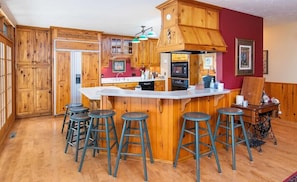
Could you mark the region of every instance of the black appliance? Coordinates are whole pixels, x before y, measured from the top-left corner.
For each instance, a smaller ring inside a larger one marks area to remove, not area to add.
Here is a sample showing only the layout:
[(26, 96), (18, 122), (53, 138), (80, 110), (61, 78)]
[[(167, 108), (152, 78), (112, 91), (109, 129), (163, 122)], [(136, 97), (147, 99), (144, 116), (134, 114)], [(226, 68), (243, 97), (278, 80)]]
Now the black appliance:
[(186, 78), (188, 78), (188, 62), (172, 62), (171, 65), (171, 77)]
[(154, 81), (142, 81), (144, 82), (139, 82), (139, 86), (140, 85), (142, 90), (149, 90), (154, 91)]
[(188, 88), (188, 83), (189, 85), (188, 80), (189, 79), (173, 79), (172, 77), (171, 81), (172, 79), (171, 88), (172, 86), (172, 91), (179, 90), (187, 90)]

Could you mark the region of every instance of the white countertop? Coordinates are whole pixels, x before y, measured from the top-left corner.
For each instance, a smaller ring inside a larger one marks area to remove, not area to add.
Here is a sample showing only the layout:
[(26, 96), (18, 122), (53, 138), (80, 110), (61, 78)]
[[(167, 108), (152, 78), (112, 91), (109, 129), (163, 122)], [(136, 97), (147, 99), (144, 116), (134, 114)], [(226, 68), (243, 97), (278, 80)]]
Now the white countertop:
[(110, 96), (129, 97), (150, 98), (171, 99), (183, 99), (200, 97), (216, 95), (225, 94), (229, 93), (230, 91), (226, 89), (222, 90), (212, 89), (207, 88), (203, 89), (194, 90), (169, 91), (148, 91), (144, 90), (139, 91), (131, 90), (121, 89), (117, 87), (111, 87), (105, 86), (107, 87), (97, 87), (81, 88), (80, 91), (91, 100), (100, 100), (101, 96)]
[(141, 77), (118, 77), (116, 78), (101, 78), (101, 82), (102, 84), (109, 83), (120, 83), (135, 82), (140, 82), (151, 81), (166, 80), (161, 78), (149, 79), (141, 79)]

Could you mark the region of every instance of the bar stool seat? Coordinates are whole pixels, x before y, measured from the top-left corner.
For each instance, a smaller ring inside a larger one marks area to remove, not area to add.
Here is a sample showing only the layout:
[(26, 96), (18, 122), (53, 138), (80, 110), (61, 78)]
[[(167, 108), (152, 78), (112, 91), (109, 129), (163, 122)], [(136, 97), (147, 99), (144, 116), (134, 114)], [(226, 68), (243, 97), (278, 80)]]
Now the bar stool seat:
[[(200, 181), (200, 157), (207, 155), (211, 156), (212, 152), (214, 154), (218, 169), (218, 172), (221, 173), (221, 169), (218, 157), (216, 148), (210, 126), (209, 121), (211, 117), (208, 114), (200, 112), (186, 112), (182, 116), (184, 120), (183, 122), (182, 129), (180, 136), (177, 150), (173, 166), (176, 167), (180, 152), (181, 148), (193, 154), (194, 154), (196, 161), (196, 181)], [(184, 143), (183, 145), (183, 139), (186, 133), (190, 134), (195, 136), (194, 141), (188, 142), (190, 143)], [(199, 140), (203, 137), (207, 137), (205, 136), (209, 136), (211, 144), (205, 143)], [(200, 153), (200, 144), (209, 148), (209, 151), (202, 153)], [(187, 122), (194, 122), (194, 127), (187, 127)], [(202, 122), (205, 122), (206, 126), (206, 128), (201, 125), (198, 125)], [(190, 146), (194, 146), (194, 150), (191, 149)], [(202, 133), (199, 132), (202, 131)]]
[[(217, 110), (218, 114), (218, 116), (214, 134), (214, 140), (226, 146), (226, 151), (230, 145), (231, 145), (232, 149), (232, 169), (236, 171), (236, 157), (235, 153), (236, 151), (235, 149), (237, 144), (244, 143), (246, 144), (247, 149), (249, 156), (250, 161), (253, 161), (252, 154), (250, 149), (249, 142), (242, 117), (243, 116), (243, 112), (241, 109), (237, 108), (228, 107), (226, 108), (221, 108)], [(241, 128), (243, 134), (243, 138), (235, 136), (235, 129), (238, 129), (236, 128)], [(219, 128), (222, 128), (222, 130), (225, 130), (225, 133), (220, 132), (219, 134), (218, 132)], [(239, 121), (235, 120), (235, 117), (239, 118)], [(231, 144), (230, 143), (229, 137), (232, 137), (231, 138)], [(226, 117), (225, 121), (223, 117), (224, 116)], [(230, 132), (231, 132), (231, 136), (230, 136)]]
[(81, 107), (84, 105), (80, 103), (72, 103), (65, 105), (65, 107), (66, 109), (64, 115), (63, 122), (61, 130), (61, 132), (62, 134), (65, 126), (65, 124), (68, 124), (67, 117), (68, 116), (70, 116), (69, 108), (77, 107)]
[[(82, 157), (78, 171), (80, 172), (82, 169), (83, 163), (85, 158), (86, 150), (89, 149), (93, 149), (93, 157), (95, 157), (95, 151), (98, 151), (103, 150), (107, 151), (108, 157), (108, 174), (110, 175), (112, 174), (111, 167), (111, 151), (114, 146), (119, 147), (118, 142), (116, 130), (113, 117), (115, 114), (115, 112), (111, 110), (93, 110), (88, 114), (91, 119), (88, 129), (86, 140), (87, 141), (91, 140), (91, 134), (94, 134), (93, 140), (90, 142), (85, 142), (85, 144), (83, 150)], [(105, 140), (105, 147), (101, 146), (98, 144), (100, 140)], [(105, 133), (105, 137), (101, 137), (99, 133)], [(111, 137), (110, 132), (113, 132), (113, 137)], [(115, 140), (114, 141), (111, 145), (111, 140)]]
[[(126, 160), (126, 156), (128, 155), (133, 156), (141, 156), (143, 161), (144, 177), (145, 181), (149, 180), (148, 179), (147, 175), (146, 158), (146, 150), (147, 148), (149, 152), (150, 162), (152, 163), (154, 162), (150, 142), (149, 135), (147, 127), (146, 120), (149, 116), (145, 113), (141, 112), (127, 112), (121, 116), (124, 121), (121, 137), (118, 151), (117, 156), (114, 174), (114, 177), (116, 177), (121, 156), (124, 156), (124, 160)], [(142, 146), (141, 147), (141, 153), (128, 153), (128, 146), (129, 144), (138, 145)], [(130, 137), (139, 137), (140, 139), (140, 143), (138, 142), (131, 142), (129, 141)], [(134, 132), (130, 133), (132, 129)], [(132, 127), (132, 122), (134, 122)]]
[(87, 113), (77, 113), (79, 114), (74, 114), (70, 116), (70, 123), (65, 150), (65, 153), (67, 153), (69, 144), (71, 146), (76, 146), (75, 151), (75, 161), (79, 160), (78, 159), (78, 151), (82, 149), (82, 147), (80, 147), (80, 141), (86, 139), (86, 127), (90, 118)]

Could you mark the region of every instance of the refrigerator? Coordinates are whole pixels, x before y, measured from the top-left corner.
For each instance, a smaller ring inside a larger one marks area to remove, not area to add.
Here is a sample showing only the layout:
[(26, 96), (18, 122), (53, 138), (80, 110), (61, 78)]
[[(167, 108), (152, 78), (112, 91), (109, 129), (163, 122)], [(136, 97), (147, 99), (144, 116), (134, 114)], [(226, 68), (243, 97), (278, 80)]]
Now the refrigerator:
[(171, 53), (160, 53), (160, 72), (161, 76), (163, 76), (165, 80), (165, 91), (168, 91), (168, 84), (169, 86), (168, 80), (171, 76)]

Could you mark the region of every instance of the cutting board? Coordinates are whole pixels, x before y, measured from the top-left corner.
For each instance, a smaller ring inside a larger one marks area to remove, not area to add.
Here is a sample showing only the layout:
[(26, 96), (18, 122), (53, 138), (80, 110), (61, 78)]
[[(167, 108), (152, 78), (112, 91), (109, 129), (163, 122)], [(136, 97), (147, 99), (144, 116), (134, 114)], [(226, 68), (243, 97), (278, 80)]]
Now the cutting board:
[(256, 105), (260, 105), (262, 101), (262, 97), (264, 86), (265, 78), (261, 77), (244, 77), (242, 86), (241, 91), (241, 95), (245, 96), (244, 97), (244, 100), (248, 100), (248, 104)]

